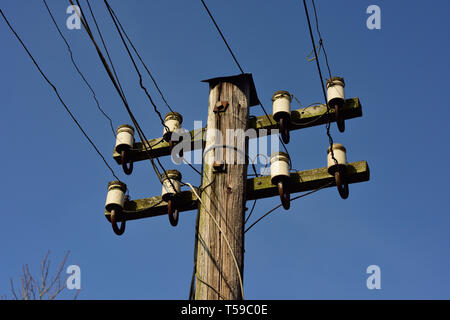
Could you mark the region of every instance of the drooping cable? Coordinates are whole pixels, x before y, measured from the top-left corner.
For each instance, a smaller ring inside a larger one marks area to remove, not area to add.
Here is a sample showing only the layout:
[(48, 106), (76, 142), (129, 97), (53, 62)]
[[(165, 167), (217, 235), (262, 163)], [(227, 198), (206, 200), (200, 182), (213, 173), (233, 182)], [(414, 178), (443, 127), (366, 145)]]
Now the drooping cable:
[[(266, 217), (271, 213), (282, 206), (282, 204), (279, 204), (270, 210), (262, 216), (246, 229), (244, 232), (245, 233), (247, 232), (252, 228), (259, 222)], [(316, 189), (306, 193), (290, 199), (291, 202), (309, 195), (314, 193), (333, 184), (335, 182), (330, 182)]]
[(84, 75), (75, 61), (70, 45), (57, 24), (51, 11), (46, 1), (47, 0), (43, 0), (43, 2), (61, 38), (62, 38), (66, 45), (68, 52), (69, 52), (71, 61), (73, 65), (77, 72), (91, 92), (96, 104), (98, 109), (109, 122), (111, 129), (115, 138), (116, 135), (112, 120), (105, 111), (101, 107), (94, 90)]
[(154, 84), (154, 85), (168, 109), (172, 112), (174, 112), (172, 108), (167, 101), (165, 97), (156, 80), (152, 74), (133, 43), (122, 25), (119, 19), (114, 11), (108, 3), (108, 7), (112, 10), (111, 11), (115, 18), (121, 30), (125, 36), (128, 42), (131, 46), (136, 55), (144, 67), (147, 73), (151, 79)]
[[(312, 0), (313, 7), (314, 11), (316, 25), (316, 29), (319, 37), (319, 47), (320, 45), (323, 49), (324, 57), (325, 57), (326, 65), (328, 70), (329, 78), (331, 78), (331, 72), (329, 64), (325, 46), (320, 32), (318, 18), (315, 2), (316, 1)], [(320, 47), (319, 48), (320, 50)]]
[[(137, 74), (138, 74), (139, 80), (139, 84), (141, 88), (145, 93), (146, 95), (153, 107), (155, 112), (159, 118), (163, 127), (165, 127), (167, 131), (171, 131), (170, 130), (166, 125), (164, 120), (161, 114), (152, 98), (147, 89), (144, 85), (143, 82), (143, 78), (136, 63), (124, 38), (116, 20), (115, 16), (112, 11), (107, 1), (105, 0), (104, 2), (113, 21), (117, 31), (128, 54)], [(89, 7), (92, 13), (92, 11), (90, 5), (89, 6)], [(89, 4), (89, 0), (86, 0), (88, 4)]]
[(67, 112), (88, 141), (97, 153), (101, 158), (116, 180), (120, 180), (116, 175), (114, 171), (108, 163), (105, 158), (87, 134), (69, 108), (63, 100), (54, 84), (50, 81), (37, 62), (20, 37), (14, 29), (0, 8), (0, 13), (10, 29), (14, 35), (20, 43), (26, 52), (41, 75), (50, 86), (51, 86), (62, 105)]
[[(220, 35), (228, 50), (232, 56), (236, 64), (240, 70), (243, 75), (244, 72), (241, 66), (223, 34), (214, 17), (209, 9), (206, 4), (204, 0), (201, 0), (202, 3), (210, 18)], [(261, 101), (259, 101), (259, 103), (264, 113), (271, 124), (273, 124), (273, 123)], [(290, 156), (289, 152), (285, 144), (279, 136), (279, 141), (281, 142), (282, 146), (286, 153)], [(292, 169), (292, 164), (290, 159), (290, 166)]]
[[(93, 35), (86, 23), (84, 18), (80, 14), (79, 16), (80, 20), (83, 26), (92, 42), (107, 73), (122, 101), (135, 127), (143, 146), (145, 151), (158, 178), (161, 184), (163, 183), (162, 176), (149, 152), (152, 148), (145, 136), (137, 121), (134, 116), (126, 99), (122, 93), (118, 84), (114, 77), (114, 76), (105, 58), (93, 36)], [(159, 165), (164, 169), (158, 158), (156, 158)], [(73, 6), (73, 0), (69, 0)]]
[(316, 48), (310, 20), (309, 14), (306, 2), (306, 0), (303, 0), (304, 7), (308, 25), (309, 31), (314, 52), (315, 56), (316, 59), (315, 59), (320, 79), (322, 91), (327, 108), (327, 113), (328, 121), (326, 127), (326, 131), (329, 141), (331, 154), (333, 161), (337, 164), (338, 164), (337, 160), (334, 155), (333, 144), (334, 144), (333, 139), (330, 132), (331, 123), (330, 116), (330, 107), (328, 103), (327, 96), (325, 88), (321, 70), (320, 66), (319, 59)]
[(209, 16), (216, 28), (220, 35), (228, 50), (235, 62), (242, 74), (244, 74), (244, 72), (236, 57), (228, 43), (221, 30), (215, 20), (215, 19), (207, 6), (204, 0), (201, 0), (202, 3)]
[(201, 198), (198, 194), (195, 189), (192, 185), (188, 183), (183, 183), (186, 185), (190, 188), (200, 203), (213, 221), (216, 226), (221, 233), (229, 249), (231, 255), (238, 275), (240, 286), (241, 296), (243, 300), (244, 298), (243, 283), (242, 278), (241, 271), (238, 265), (237, 260), (237, 259), (233, 250), (226, 235), (223, 231), (213, 214), (210, 211), (204, 204)]
[[(126, 97), (115, 67), (110, 54), (102, 33), (100, 29), (95, 16), (90, 5), (89, 1), (87, 1), (88, 7), (95, 25), (96, 27), (97, 32), (99, 36), (104, 50), (108, 59), (109, 65), (110, 65), (119, 88), (125, 100), (126, 100)], [(81, 12), (87, 27), (88, 27), (90, 33), (92, 33), (91, 29), (90, 29), (88, 21), (84, 14), (80, 4), (78, 0), (76, 0)]]

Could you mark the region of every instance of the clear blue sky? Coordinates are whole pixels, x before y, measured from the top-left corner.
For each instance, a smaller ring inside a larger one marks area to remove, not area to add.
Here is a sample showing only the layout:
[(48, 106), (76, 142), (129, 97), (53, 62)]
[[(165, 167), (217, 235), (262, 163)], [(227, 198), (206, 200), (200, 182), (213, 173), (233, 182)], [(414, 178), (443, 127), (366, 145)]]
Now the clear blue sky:
[[(278, 211), (247, 233), (244, 278), (246, 299), (337, 299), (450, 298), (450, 219), (447, 199), (450, 174), (447, 166), (450, 155), (447, 132), (450, 107), (447, 99), (450, 49), (447, 32), (450, 3), (444, 0), (427, 3), (416, 1), (323, 1), (317, 1), (321, 29), (333, 74), (345, 77), (347, 97), (360, 97), (363, 107), (363, 117), (349, 121), (343, 135), (332, 125), (334, 139), (347, 147), (349, 161), (367, 160), (371, 170), (371, 182), (351, 185), (349, 199), (341, 201), (334, 187), (294, 202), (289, 212)], [(106, 187), (112, 176), (60, 105), (51, 88), (45, 83), (5, 24), (0, 21), (0, 77), (2, 145), (1, 175), (2, 225), (0, 236), (0, 293), (9, 293), (9, 277), (17, 278), (23, 264), (30, 263), (35, 271), (47, 250), (51, 250), (51, 260), (55, 266), (67, 250), (72, 250), (68, 264), (79, 264), (82, 272), (82, 299), (185, 299), (188, 295), (193, 259), (195, 211), (183, 213), (178, 228), (171, 227), (166, 216), (129, 222), (123, 237), (116, 237), (104, 217)], [(111, 4), (153, 72), (171, 105), (183, 114), (185, 128), (192, 129), (194, 120), (206, 120), (208, 88), (201, 80), (217, 76), (238, 74), (238, 70), (199, 1), (126, 1), (110, 0)], [(323, 100), (315, 64), (305, 61), (311, 47), (302, 1), (220, 1), (208, 0), (209, 4), (245, 71), (253, 73), (260, 98), (271, 111), (271, 95), (277, 90), (289, 90), (305, 104)], [(98, 111), (90, 93), (74, 70), (65, 47), (41, 1), (3, 0), (0, 5), (49, 77), (57, 86), (65, 100), (131, 191), (132, 199), (160, 195), (160, 186), (148, 162), (137, 163), (132, 176), (125, 176), (112, 160), (114, 140), (107, 122)], [(49, 5), (72, 47), (76, 60), (95, 89), (101, 104), (117, 125), (130, 122), (84, 30), (69, 31), (65, 26), (67, 2), (49, 0)], [(138, 83), (137, 78), (101, 0), (91, 1), (111, 50), (120, 77), (135, 114), (148, 137), (160, 137), (162, 128)], [(323, 126), (293, 132), (289, 146), (295, 169), (303, 170), (325, 166), (328, 140)], [(366, 285), (366, 267), (373, 264), (380, 265), (382, 290), (367, 290)], [(368, 30), (366, 8), (372, 4), (380, 5), (382, 15), (381, 30)], [(258, 201), (255, 218), (280, 202), (277, 198)], [(189, 167), (179, 166), (185, 180), (198, 186), (200, 179)], [(146, 81), (161, 110), (166, 111), (150, 82)], [(176, 168), (166, 156), (163, 161), (166, 167)], [(255, 106), (250, 113), (261, 116), (261, 110)]]

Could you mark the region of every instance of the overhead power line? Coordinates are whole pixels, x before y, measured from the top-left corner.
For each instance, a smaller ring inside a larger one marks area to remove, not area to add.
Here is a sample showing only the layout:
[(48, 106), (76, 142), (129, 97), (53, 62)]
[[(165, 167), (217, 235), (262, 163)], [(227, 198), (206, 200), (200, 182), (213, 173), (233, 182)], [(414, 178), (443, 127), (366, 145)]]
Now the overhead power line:
[[(202, 3), (204, 7), (220, 35), (227, 48), (241, 72), (241, 73), (245, 73), (244, 72), (241, 66), (223, 34), (214, 17), (206, 4), (204, 0), (201, 0)], [(273, 123), (261, 101), (259, 101), (259, 104), (270, 123)], [(289, 152), (285, 144), (279, 136), (279, 141), (281, 142), (282, 146), (286, 153), (290, 156)], [(292, 167), (292, 165), (290, 162), (290, 166)]]
[[(271, 213), (282, 206), (282, 204), (280, 204), (276, 206), (263, 215), (245, 230), (244, 233), (248, 232), (251, 228), (252, 228), (263, 219), (269, 215)], [(333, 184), (335, 182), (330, 182), (316, 189), (311, 191), (295, 197), (289, 200), (291, 201), (291, 202), (309, 195), (314, 193)]]
[(65, 109), (77, 126), (94, 149), (101, 158), (114, 177), (119, 180), (114, 171), (108, 163), (105, 158), (87, 134), (69, 108), (63, 100), (54, 84), (50, 81), (37, 62), (20, 37), (10, 23), (0, 8), (0, 13), (10, 29), (14, 35), (20, 43), (26, 52), (41, 75), (45, 80), (52, 88), (57, 96), (59, 100)]
[[(102, 33), (97, 22), (95, 15), (94, 15), (90, 5), (89, 1), (87, 1), (88, 6), (93, 20), (98, 34), (99, 34), (100, 39), (103, 47), (105, 51), (107, 57), (120, 91), (126, 101), (126, 97), (115, 67), (110, 54)], [(79, 0), (77, 0), (77, 3), (80, 8), (83, 17), (84, 17), (86, 25), (90, 32), (92, 33), (91, 29), (90, 29), (88, 21), (85, 16), (80, 5)]]
[(320, 79), (322, 91), (327, 109), (327, 113), (328, 121), (326, 127), (326, 131), (329, 141), (332, 159), (336, 164), (338, 163), (334, 155), (333, 146), (334, 142), (330, 132), (331, 122), (329, 115), (330, 111), (330, 107), (328, 103), (326, 90), (325, 89), (323, 78), (320, 66), (319, 59), (316, 48), (310, 20), (309, 14), (306, 2), (306, 0), (303, 0), (303, 3), (307, 20), (309, 31), (314, 52), (315, 56), (316, 59), (315, 59)]
[[(162, 176), (157, 167), (153, 159), (150, 155), (149, 150), (152, 150), (152, 146), (148, 143), (148, 139), (146, 139), (145, 135), (142, 130), (132, 112), (128, 103), (112, 73), (110, 68), (105, 58), (93, 36), (93, 35), (86, 23), (84, 17), (80, 15), (79, 17), (82, 24), (95, 47), (101, 61), (107, 73), (122, 101), (135, 127), (141, 141), (144, 147), (146, 153), (159, 180), (162, 185)], [(161, 168), (165, 171), (163, 166), (157, 157), (157, 161)], [(74, 5), (73, 0), (69, 0), (72, 5)]]
[(204, 7), (212, 21), (220, 35), (225, 44), (228, 49), (228, 50), (238, 67), (242, 74), (244, 73), (244, 72), (236, 57), (228, 43), (221, 30), (215, 20), (215, 19), (207, 6), (204, 0), (201, 0), (202, 3)]
[[(326, 65), (328, 70), (329, 78), (331, 78), (331, 72), (329, 64), (325, 46), (320, 32), (318, 18), (315, 2), (316, 1), (312, 0), (313, 7), (314, 11), (316, 25), (316, 29), (319, 37), (319, 47), (320, 45), (323, 49), (324, 57), (325, 57)], [(320, 47), (319, 50), (320, 52)]]
[(129, 37), (127, 33), (113, 9), (111, 8), (110, 4), (106, 2), (118, 24), (119, 25), (121, 30), (125, 36), (128, 42), (131, 46), (136, 55), (144, 67), (147, 73), (151, 79), (154, 85), (168, 109), (172, 112), (174, 111), (167, 101), (165, 97), (156, 80), (152, 74), (133, 43)]
[[(144, 84), (143, 83), (143, 79), (142, 75), (139, 70), (127, 44), (123, 36), (120, 28), (119, 27), (114, 14), (111, 8), (106, 0), (104, 2), (113, 21), (117, 31), (128, 54), (136, 72), (138, 74), (139, 80), (139, 84), (142, 90), (144, 91), (146, 95), (153, 107), (155, 112), (159, 118), (163, 127), (165, 127), (169, 132), (170, 130), (165, 124), (165, 122), (161, 114)], [(89, 6), (89, 7), (91, 11), (90, 4)], [(87, 1), (89, 5), (89, 1), (87, 0)]]
[(46, 1), (47, 0), (42, 0), (60, 36), (66, 44), (68, 52), (69, 52), (71, 61), (76, 70), (84, 82), (91, 92), (96, 103), (98, 109), (109, 122), (112, 131), (114, 136), (116, 136), (115, 131), (112, 120), (108, 115), (101, 107), (94, 90), (80, 69), (75, 61), (71, 48), (67, 40), (58, 26), (50, 9)]

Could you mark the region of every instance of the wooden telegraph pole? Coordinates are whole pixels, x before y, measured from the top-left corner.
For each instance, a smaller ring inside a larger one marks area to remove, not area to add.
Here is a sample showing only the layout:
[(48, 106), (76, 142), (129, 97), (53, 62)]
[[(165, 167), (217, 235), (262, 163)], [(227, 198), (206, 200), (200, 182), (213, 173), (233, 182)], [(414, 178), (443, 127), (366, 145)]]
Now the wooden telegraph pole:
[[(201, 189), (193, 186), (193, 190), (182, 190), (176, 194), (176, 209), (180, 212), (198, 209), (198, 230), (196, 230), (196, 250), (195, 299), (204, 300), (216, 300), (220, 299), (233, 300), (243, 299), (244, 235), (244, 218), (246, 201), (277, 196), (279, 192), (277, 186), (272, 183), (270, 176), (263, 176), (247, 179), (247, 157), (248, 145), (245, 134), (247, 129), (255, 129), (258, 137), (268, 134), (274, 134), (271, 130), (279, 128), (272, 115), (255, 117), (249, 120), (249, 108), (259, 103), (251, 74), (242, 74), (236, 76), (216, 78), (204, 81), (209, 83), (209, 99), (207, 128), (190, 131), (190, 142), (191, 150), (203, 148), (203, 172)], [(336, 186), (334, 177), (326, 167), (302, 171), (291, 172), (288, 183), (290, 194), (321, 188)], [(168, 202), (164, 201), (160, 195), (148, 198), (131, 200), (123, 202), (123, 211), (117, 221), (127, 221), (168, 214)], [(335, 110), (328, 110), (326, 104), (292, 110), (291, 117), (290, 131), (302, 129), (336, 121)], [(160, 138), (148, 140), (147, 144), (155, 146), (149, 151), (139, 142), (134, 144), (128, 151), (127, 160), (133, 162), (170, 155), (170, 144)], [(371, 177), (367, 161), (349, 162), (346, 166), (345, 181), (349, 184), (367, 181)], [(352, 98), (344, 101), (340, 114), (345, 120), (362, 116), (362, 108), (358, 98)], [(120, 165), (122, 161), (121, 154), (114, 150), (114, 158)], [(111, 222), (111, 212), (105, 211), (106, 218)], [(324, 165), (326, 159), (324, 151)]]
[[(197, 239), (197, 275), (195, 299), (200, 300), (223, 299), (242, 299), (242, 281), (244, 258), (244, 226), (246, 195), (247, 165), (246, 157), (248, 146), (245, 140), (245, 133), (248, 128), (249, 107), (256, 103), (256, 92), (251, 75), (244, 74), (237, 76), (207, 80), (210, 86), (207, 129), (203, 165), (202, 205), (199, 209), (199, 227)], [(230, 136), (230, 131), (237, 134)]]

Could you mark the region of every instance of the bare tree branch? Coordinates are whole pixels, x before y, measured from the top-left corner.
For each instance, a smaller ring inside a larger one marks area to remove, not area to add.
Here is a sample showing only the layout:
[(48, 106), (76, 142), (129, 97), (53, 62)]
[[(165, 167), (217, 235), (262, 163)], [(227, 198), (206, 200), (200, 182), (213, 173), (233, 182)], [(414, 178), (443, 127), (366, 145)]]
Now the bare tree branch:
[(11, 291), (13, 295), (13, 297), (15, 300), (19, 300), (19, 299), (16, 293), (14, 286), (13, 280), (14, 279), (10, 278)]
[[(50, 251), (48, 251), (41, 262), (40, 269), (40, 281), (36, 280), (32, 275), (29, 268), (28, 263), (22, 267), (22, 273), (19, 278), (21, 286), (20, 297), (14, 286), (14, 282), (12, 278), (10, 279), (11, 291), (13, 299), (18, 300), (41, 300), (45, 299), (52, 300), (56, 298), (66, 287), (66, 283), (68, 276), (64, 272), (66, 264), (70, 251), (67, 252), (58, 267), (55, 274), (51, 279), (49, 278), (50, 272), (50, 258), (49, 260)], [(74, 301), (78, 297), (80, 290), (77, 290), (74, 295)], [(4, 298), (6, 298), (5, 294)]]

